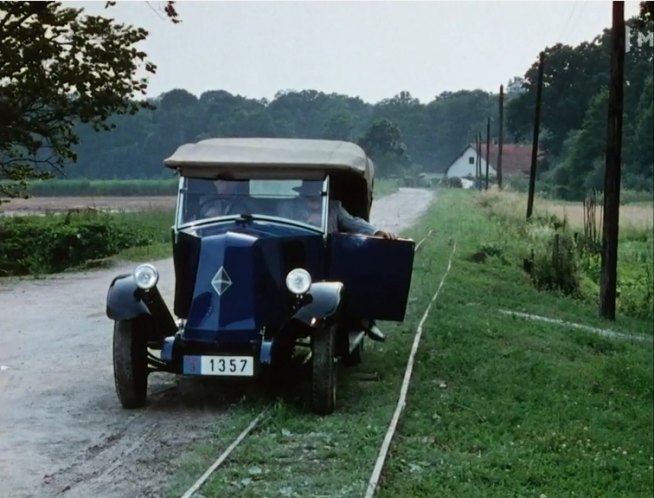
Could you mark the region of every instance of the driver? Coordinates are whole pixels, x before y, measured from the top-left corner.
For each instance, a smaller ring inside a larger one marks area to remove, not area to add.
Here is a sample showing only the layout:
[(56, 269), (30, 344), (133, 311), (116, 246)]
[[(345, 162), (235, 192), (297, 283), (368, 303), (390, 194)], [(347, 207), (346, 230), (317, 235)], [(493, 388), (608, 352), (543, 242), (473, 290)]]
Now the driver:
[(208, 218), (233, 214), (240, 214), (245, 206), (246, 199), (249, 195), (249, 185), (247, 181), (242, 181), (224, 180), (218, 179), (213, 182), (215, 193), (202, 197), (199, 202), (198, 214), (198, 218)]

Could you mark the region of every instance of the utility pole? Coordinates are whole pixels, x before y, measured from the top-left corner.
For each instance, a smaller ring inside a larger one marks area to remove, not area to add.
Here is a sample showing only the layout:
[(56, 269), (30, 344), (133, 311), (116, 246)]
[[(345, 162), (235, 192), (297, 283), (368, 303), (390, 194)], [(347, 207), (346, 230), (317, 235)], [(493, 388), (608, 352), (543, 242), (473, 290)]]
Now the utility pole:
[(490, 130), (490, 117), (487, 118), (486, 141), (486, 158), (485, 181), (485, 189), (488, 190), (489, 188), (489, 158), (490, 160), (489, 152)]
[(530, 176), (528, 199), (526, 218), (528, 221), (531, 217), (533, 212), (533, 204), (535, 187), (539, 134), (540, 115), (542, 95), (543, 74), (544, 60), (544, 52), (541, 52), (539, 59), (538, 76), (536, 102), (533, 137)]
[(619, 213), (623, 109), (625, 34), (624, 9), (624, 2), (615, 0), (612, 4), (612, 21), (609, 92), (608, 123), (604, 187), (603, 226), (601, 269), (600, 278), (600, 316), (615, 321), (616, 301)]
[(479, 138), (477, 132), (475, 135), (475, 190), (478, 186), (479, 176)]
[(500, 86), (499, 103), (499, 139), (498, 148), (497, 171), (497, 176), (498, 186), (501, 191), (502, 187), (502, 160), (503, 138), (503, 106), (504, 96), (503, 85)]
[(478, 179), (479, 183), (478, 186), (480, 192), (482, 189), (482, 158), (481, 154), (482, 146), (481, 147), (482, 141), (481, 143), (482, 137), (481, 132), (479, 132), (477, 141), (478, 147), (477, 153), (478, 161)]

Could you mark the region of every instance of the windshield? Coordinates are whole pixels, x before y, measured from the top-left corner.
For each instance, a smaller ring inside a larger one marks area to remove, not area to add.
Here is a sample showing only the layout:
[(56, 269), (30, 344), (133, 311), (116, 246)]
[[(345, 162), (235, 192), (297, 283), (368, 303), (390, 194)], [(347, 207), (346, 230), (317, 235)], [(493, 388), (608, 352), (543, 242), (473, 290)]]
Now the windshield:
[(303, 223), (322, 229), (324, 224), (325, 200), (323, 193), (323, 180), (218, 180), (194, 178), (184, 178), (179, 196), (178, 217), (178, 224), (182, 225), (209, 219), (239, 215), (257, 215), (281, 218)]

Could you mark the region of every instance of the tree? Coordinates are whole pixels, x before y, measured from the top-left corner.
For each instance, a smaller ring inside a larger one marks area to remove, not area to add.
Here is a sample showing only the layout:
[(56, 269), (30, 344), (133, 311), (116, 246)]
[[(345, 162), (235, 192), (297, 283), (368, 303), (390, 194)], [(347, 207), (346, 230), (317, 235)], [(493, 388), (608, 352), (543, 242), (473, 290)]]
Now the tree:
[[(580, 127), (591, 99), (598, 89), (607, 85), (608, 79), (608, 72), (605, 67), (606, 41), (605, 37), (600, 36), (592, 43), (585, 42), (576, 47), (560, 44), (546, 48), (544, 52), (547, 63), (543, 77), (542, 112), (542, 126), (552, 134), (550, 140), (543, 142), (543, 146), (551, 156), (559, 153), (569, 131)], [(526, 91), (507, 103), (507, 127), (517, 140), (527, 140), (531, 135), (531, 120), (534, 113), (534, 107), (538, 69), (538, 62), (535, 62), (525, 74), (523, 86)]]
[(443, 171), (460, 154), (464, 147), (473, 142), (476, 135), (481, 132), (485, 132), (487, 119), (490, 115), (492, 122), (498, 122), (498, 115), (497, 96), (480, 90), (469, 91), (463, 90), (455, 92), (444, 92), (427, 105), (428, 120), (427, 125), (430, 132), (429, 137), (433, 151), (433, 161), (437, 166), (436, 170)]
[(411, 151), (411, 159), (419, 163), (432, 166), (434, 162), (433, 155), (433, 131), (429, 125), (426, 110), (426, 106), (422, 104), (407, 91), (403, 91), (389, 99), (384, 99), (375, 105), (373, 116), (375, 120), (386, 119), (396, 124), (401, 129), (407, 149)]
[(324, 127), (322, 136), (326, 139), (350, 141), (352, 138), (353, 128), (354, 128), (352, 115), (347, 112), (341, 111), (330, 116)]
[(399, 169), (408, 165), (409, 159), (406, 146), (402, 140), (402, 135), (399, 127), (397, 124), (386, 119), (381, 119), (373, 122), (364, 137), (359, 139), (359, 144), (373, 160), (375, 162), (379, 176), (389, 176), (399, 173)]
[[(136, 46), (148, 33), (143, 29), (121, 24), (111, 19), (100, 16), (85, 15), (82, 9), (63, 7), (59, 2), (0, 2), (0, 181), (0, 197), (24, 195), (27, 180), (49, 178), (77, 157), (74, 146), (79, 142), (75, 126), (85, 122), (95, 130), (107, 130), (114, 126), (106, 121), (115, 114), (134, 114), (140, 109), (150, 107), (149, 102), (133, 100), (145, 94), (147, 79), (136, 76), (139, 68), (154, 74), (156, 68)], [(173, 22), (178, 22), (172, 2), (167, 2), (166, 12)]]

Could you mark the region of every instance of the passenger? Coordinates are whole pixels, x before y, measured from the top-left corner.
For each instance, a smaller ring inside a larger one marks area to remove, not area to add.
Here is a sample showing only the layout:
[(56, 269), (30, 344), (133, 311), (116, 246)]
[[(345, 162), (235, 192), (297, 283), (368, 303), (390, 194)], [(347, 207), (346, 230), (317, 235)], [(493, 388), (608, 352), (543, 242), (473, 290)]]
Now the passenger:
[[(394, 240), (398, 237), (392, 232), (379, 229), (364, 219), (352, 215), (345, 209), (340, 201), (335, 199), (330, 199), (328, 209), (327, 232), (330, 233), (342, 232), (347, 233), (356, 233), (373, 236), (377, 236), (386, 239)], [(320, 188), (317, 192), (309, 186), (305, 181), (302, 186), (295, 189), (305, 196), (307, 209), (307, 219), (309, 223), (319, 227), (322, 219), (322, 194)], [(385, 341), (385, 336), (373, 320), (363, 320), (362, 326), (368, 336), (373, 340), (381, 342)]]
[[(364, 219), (352, 215), (345, 209), (340, 201), (335, 199), (330, 199), (327, 224), (327, 233), (341, 232), (348, 233), (358, 233), (373, 236), (377, 236), (386, 239), (397, 239), (396, 235), (391, 232), (379, 229)], [(311, 224), (316, 226), (320, 225), (322, 218), (322, 195), (320, 190), (317, 191), (305, 183), (300, 187), (295, 188), (306, 200), (306, 207), (307, 211), (305, 219)]]

